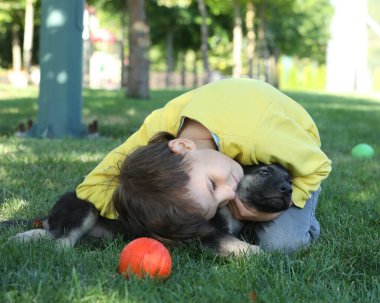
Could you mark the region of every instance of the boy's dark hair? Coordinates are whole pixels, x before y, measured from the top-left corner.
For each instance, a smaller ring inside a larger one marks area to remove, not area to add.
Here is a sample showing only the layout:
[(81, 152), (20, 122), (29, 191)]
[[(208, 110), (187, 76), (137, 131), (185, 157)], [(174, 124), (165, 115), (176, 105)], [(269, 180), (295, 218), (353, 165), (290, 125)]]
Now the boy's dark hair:
[(151, 139), (148, 145), (140, 147), (127, 156), (120, 169), (119, 182), (113, 196), (114, 207), (119, 219), (138, 236), (149, 235), (174, 240), (183, 240), (210, 235), (214, 230), (207, 220), (200, 215), (200, 206), (191, 198), (187, 187), (189, 180), (188, 172), (190, 168), (184, 159), (183, 155), (173, 153), (168, 146), (168, 142), (176, 137), (168, 133), (162, 132)]

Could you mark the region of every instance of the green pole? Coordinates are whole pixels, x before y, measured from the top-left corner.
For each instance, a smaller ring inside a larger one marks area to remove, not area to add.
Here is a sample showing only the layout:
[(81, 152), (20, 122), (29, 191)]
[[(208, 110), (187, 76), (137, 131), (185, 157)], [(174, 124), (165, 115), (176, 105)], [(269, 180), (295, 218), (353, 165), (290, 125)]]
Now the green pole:
[(52, 138), (75, 137), (84, 137), (87, 133), (87, 129), (81, 122), (82, 100), (82, 38), (83, 22), (84, 0), (42, 0), (41, 12), (42, 10), (40, 33), (40, 63), (41, 75), (38, 105), (38, 113), (37, 122), (27, 135), (33, 137)]

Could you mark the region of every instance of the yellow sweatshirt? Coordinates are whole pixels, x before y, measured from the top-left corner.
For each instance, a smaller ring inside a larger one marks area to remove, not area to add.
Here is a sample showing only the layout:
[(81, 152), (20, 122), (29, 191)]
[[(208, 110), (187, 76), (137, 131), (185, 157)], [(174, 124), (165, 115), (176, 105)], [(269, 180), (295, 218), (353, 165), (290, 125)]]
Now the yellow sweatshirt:
[(259, 162), (268, 163), (280, 163), (289, 170), (293, 178), (293, 191), (292, 198), (296, 206), (303, 207), (313, 191), (318, 189), (322, 180), (328, 176), (331, 170), (331, 162), (320, 148), (321, 144), (319, 134), (316, 125), (305, 109), (293, 100), (265, 82), (249, 79), (228, 79), (211, 83), (186, 93), (170, 101), (162, 108), (154, 111), (147, 117), (139, 130), (130, 137), (121, 145), (109, 153), (102, 161), (85, 179), (77, 188), (78, 197), (93, 203), (103, 216), (111, 219), (115, 218), (111, 202), (112, 195), (117, 183), (116, 178), (120, 166), (126, 155), (138, 147), (147, 144), (150, 138), (160, 131), (166, 131), (176, 136), (181, 125), (182, 118), (186, 117), (198, 121), (219, 138), (219, 150), (243, 165), (255, 164)]

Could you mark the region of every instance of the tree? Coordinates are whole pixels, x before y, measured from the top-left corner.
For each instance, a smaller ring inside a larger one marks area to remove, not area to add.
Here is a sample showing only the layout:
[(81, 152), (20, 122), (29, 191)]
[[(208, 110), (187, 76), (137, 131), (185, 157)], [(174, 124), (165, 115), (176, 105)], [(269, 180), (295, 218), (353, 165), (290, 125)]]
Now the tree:
[(121, 86), (126, 88), (127, 84), (127, 76), (126, 72), (125, 55), (125, 50), (127, 43), (126, 39), (127, 35), (127, 15), (128, 17), (127, 8), (127, 0), (121, 0)]
[(33, 0), (26, 0), (25, 11), (25, 25), (24, 30), (23, 53), (23, 61), (24, 67), (26, 71), (28, 79), (29, 82), (29, 80), (31, 65), (32, 56), (33, 42), (34, 20), (34, 13)]
[(259, 20), (258, 29), (257, 41), (258, 49), (258, 57), (264, 60), (257, 60), (257, 76), (259, 77), (263, 76), (266, 81), (269, 77), (269, 67), (268, 60), (270, 56), (268, 46), (266, 28), (266, 19), (265, 15), (266, 11), (266, 1), (261, 1), (258, 6), (258, 22)]
[[(329, 0), (239, 0), (234, 0), (234, 23), (239, 24), (239, 14), (237, 13), (238, 5), (246, 4), (245, 8), (246, 10), (247, 50), (248, 72), (249, 76), (253, 76), (253, 65), (254, 53), (256, 53), (256, 73), (258, 77), (263, 76), (270, 81), (270, 75), (274, 76), (271, 81), (276, 85), (276, 71), (277, 59), (281, 55), (295, 56), (301, 58), (311, 58), (319, 62), (324, 62), (325, 58), (325, 51), (329, 35), (329, 23), (332, 11)], [(212, 12), (218, 9), (226, 14), (227, 1), (220, 0), (208, 0), (208, 4), (213, 6)], [(234, 70), (239, 65), (238, 51), (237, 50), (233, 64)], [(238, 45), (234, 43), (234, 49), (238, 49)], [(240, 40), (233, 38), (233, 42)]]
[[(170, 87), (172, 74), (175, 68), (177, 63), (180, 63), (181, 71), (181, 84), (184, 86), (186, 82), (186, 68), (185, 59), (188, 51), (199, 52), (200, 44), (200, 21), (197, 3), (185, 0), (180, 1), (160, 0), (156, 2), (150, 2), (147, 8), (149, 16), (149, 23), (151, 31), (151, 38), (152, 44), (167, 56), (160, 56), (160, 60), (166, 59), (166, 85)], [(196, 62), (192, 65), (196, 67)]]
[[(180, 8), (177, 4), (165, 1), (157, 1), (157, 3), (152, 1), (148, 4), (147, 11), (150, 16), (149, 23), (151, 30), (151, 40), (153, 45), (156, 45), (161, 48), (163, 53), (167, 55), (165, 56), (166, 66), (166, 74), (165, 81), (166, 87), (170, 87), (172, 84), (172, 73), (174, 69), (176, 52), (178, 33), (178, 29), (181, 25)], [(165, 15), (165, 19), (161, 17)]]
[(20, 32), (20, 28), (19, 24), (13, 22), (12, 27), (12, 63), (13, 71), (16, 72), (20, 72), (22, 68), (22, 59), (20, 42), (20, 38), (19, 36)]
[(145, 0), (128, 0), (130, 14), (129, 19), (129, 56), (128, 79), (128, 83), (126, 95), (129, 97), (140, 98), (149, 98), (149, 62), (148, 53), (150, 45), (149, 34), (149, 28), (147, 21), (145, 7)]
[(329, 24), (332, 14), (332, 8), (328, 0), (283, 0), (280, 5), (274, 1), (265, 1), (265, 29), (268, 46), (270, 53), (279, 55), (284, 54), (301, 58), (311, 58), (321, 63), (325, 61), (325, 52), (329, 36)]
[(246, 10), (246, 14), (247, 44), (247, 49), (248, 71), (248, 75), (251, 79), (253, 76), (253, 63), (255, 48), (255, 33), (254, 29), (255, 11), (254, 5), (252, 1), (251, 0), (247, 2)]
[(19, 71), (23, 68), (29, 73), (32, 62), (37, 62), (37, 49), (32, 47), (39, 38), (38, 32), (39, 30), (40, 8), (40, 0), (3, 0), (0, 4), (0, 45), (9, 45), (9, 47), (0, 48), (0, 62), (3, 67), (7, 67), (12, 63), (13, 69)]
[(233, 16), (234, 20), (233, 37), (233, 77), (239, 77), (241, 76), (242, 68), (241, 53), (242, 49), (242, 24), (241, 13), (240, 0), (233, 0)]
[(204, 0), (198, 0), (198, 4), (199, 10), (201, 17), (202, 22), (201, 23), (201, 49), (203, 65), (205, 75), (204, 78), (203, 82), (204, 84), (210, 82), (211, 76), (209, 67), (208, 56), (208, 36), (207, 15), (207, 9)]
[(22, 67), (22, 57), (21, 46), (20, 31), (22, 27), (22, 17), (25, 3), (14, 0), (5, 0), (0, 3), (0, 24), (4, 24), (0, 29), (1, 32), (8, 32), (10, 27), (10, 32), (11, 40), (10, 38), (11, 47), (6, 49), (12, 49), (12, 56), (11, 56), (13, 71), (17, 72), (21, 71)]
[(84, 136), (87, 131), (85, 126), (81, 124), (82, 94), (82, 52), (83, 48), (82, 31), (84, 4), (84, 0), (51, 0), (42, 2), (41, 17), (41, 33), (40, 54), (42, 59), (40, 63), (41, 73), (38, 107), (38, 123), (34, 124), (32, 128), (26, 135), (46, 138), (73, 137)]

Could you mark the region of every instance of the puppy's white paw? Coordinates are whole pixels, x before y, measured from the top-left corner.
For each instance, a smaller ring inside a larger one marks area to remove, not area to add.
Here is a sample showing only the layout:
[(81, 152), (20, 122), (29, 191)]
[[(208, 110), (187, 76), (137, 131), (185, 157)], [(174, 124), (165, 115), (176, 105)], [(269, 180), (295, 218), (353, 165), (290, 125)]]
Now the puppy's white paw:
[(259, 246), (255, 245), (250, 245), (250, 249), (253, 255), (254, 254), (264, 253), (264, 252)]
[(230, 236), (224, 238), (220, 244), (219, 250), (219, 254), (223, 256), (232, 255), (238, 256), (251, 255), (260, 253), (264, 252), (259, 248), (259, 246), (249, 244), (249, 243), (240, 240), (234, 237)]
[(52, 237), (52, 235), (47, 231), (43, 229), (34, 229), (26, 232), (19, 233), (9, 239), (9, 241), (29, 242), (42, 239), (51, 239)]

